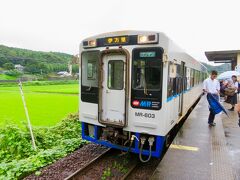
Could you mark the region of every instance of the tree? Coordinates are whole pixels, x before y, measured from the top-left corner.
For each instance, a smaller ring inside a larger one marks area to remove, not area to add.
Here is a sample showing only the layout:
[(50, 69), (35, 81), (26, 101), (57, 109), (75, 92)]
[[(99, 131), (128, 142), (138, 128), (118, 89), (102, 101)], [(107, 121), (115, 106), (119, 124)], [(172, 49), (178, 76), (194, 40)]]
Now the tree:
[(11, 61), (8, 60), (8, 59), (2, 56), (0, 56), (0, 67), (4, 66), (2, 65)]
[(8, 63), (3, 64), (3, 68), (7, 70), (11, 70), (14, 69), (14, 64), (10, 62)]
[(74, 64), (72, 68), (73, 73), (78, 73), (79, 71), (79, 65)]
[[(67, 71), (67, 66), (69, 61), (78, 61), (79, 57), (78, 56), (74, 57), (72, 55), (63, 53), (53, 52), (46, 52), (34, 51), (23, 49), (7, 47), (7, 46), (0, 45), (0, 67), (3, 67), (3, 64), (10, 63), (15, 64), (19, 64), (25, 67), (24, 71), (33, 74), (45, 74), (53, 72), (63, 71)], [(12, 65), (7, 64), (4, 68), (5, 70), (13, 69)]]

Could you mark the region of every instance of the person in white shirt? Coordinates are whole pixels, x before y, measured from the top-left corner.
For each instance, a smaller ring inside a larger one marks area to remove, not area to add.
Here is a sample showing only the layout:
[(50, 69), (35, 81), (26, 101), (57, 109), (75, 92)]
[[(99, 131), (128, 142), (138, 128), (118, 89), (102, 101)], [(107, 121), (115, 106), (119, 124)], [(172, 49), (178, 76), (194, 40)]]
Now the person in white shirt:
[[(217, 75), (217, 71), (212, 71), (210, 77), (208, 79), (204, 80), (203, 85), (203, 91), (208, 94), (206, 95), (212, 94), (213, 97), (219, 101), (220, 85), (219, 81), (217, 80), (216, 79)], [(214, 122), (215, 116), (215, 114), (211, 108), (210, 106), (209, 110), (210, 112), (209, 116), (208, 121), (209, 126), (214, 126), (217, 124)]]

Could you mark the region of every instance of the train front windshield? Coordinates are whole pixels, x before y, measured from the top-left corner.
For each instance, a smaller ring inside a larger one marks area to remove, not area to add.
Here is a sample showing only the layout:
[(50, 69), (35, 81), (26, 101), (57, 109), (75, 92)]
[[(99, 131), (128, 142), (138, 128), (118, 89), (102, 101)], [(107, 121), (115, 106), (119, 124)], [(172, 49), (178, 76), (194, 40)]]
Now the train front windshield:
[(135, 59), (133, 63), (133, 69), (134, 71), (133, 76), (134, 74), (133, 81), (133, 88), (139, 90), (160, 90), (160, 81), (161, 71), (160, 73), (161, 62), (155, 59), (147, 60), (149, 59)]
[(82, 54), (81, 69), (81, 97), (82, 101), (87, 102), (96, 103), (97, 105), (98, 101), (98, 74), (99, 64), (100, 52), (98, 51), (91, 51), (87, 52), (83, 52)]
[[(132, 89), (131, 93), (132, 105), (134, 108), (153, 109), (160, 109), (161, 107), (162, 91), (162, 58), (163, 52), (162, 48), (158, 48), (154, 47), (155, 48), (141, 48), (135, 49), (133, 50), (132, 69)], [(145, 104), (149, 104), (149, 106), (140, 106), (142, 101), (142, 105)], [(134, 106), (134, 104), (136, 104), (139, 106)], [(151, 105), (154, 104), (154, 106)], [(135, 103), (138, 102), (140, 103)]]

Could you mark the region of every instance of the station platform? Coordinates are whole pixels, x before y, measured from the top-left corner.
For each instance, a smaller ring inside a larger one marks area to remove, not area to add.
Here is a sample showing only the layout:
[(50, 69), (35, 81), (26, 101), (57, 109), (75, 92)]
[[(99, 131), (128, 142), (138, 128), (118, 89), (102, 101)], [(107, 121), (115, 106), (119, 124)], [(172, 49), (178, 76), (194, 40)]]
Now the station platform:
[[(228, 113), (229, 117), (222, 113), (217, 115), (215, 119), (216, 125), (215, 127), (209, 127), (207, 123), (209, 112), (208, 107), (208, 103), (204, 95), (189, 116), (170, 147), (155, 171), (152, 179), (183, 180), (235, 180), (240, 180), (240, 128), (237, 124), (238, 120), (237, 113), (233, 111)], [(222, 103), (228, 109), (230, 105)]]

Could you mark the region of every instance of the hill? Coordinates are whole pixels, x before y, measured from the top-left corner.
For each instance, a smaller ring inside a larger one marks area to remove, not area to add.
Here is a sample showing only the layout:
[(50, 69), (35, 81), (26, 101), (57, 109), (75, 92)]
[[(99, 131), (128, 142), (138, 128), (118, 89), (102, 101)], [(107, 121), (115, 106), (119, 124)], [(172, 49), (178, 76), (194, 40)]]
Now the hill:
[(219, 74), (224, 72), (227, 71), (231, 70), (231, 65), (229, 64), (222, 64), (217, 66), (213, 66), (209, 64), (201, 62), (202, 64), (206, 66), (209, 72), (213, 71), (211, 70), (216, 70), (218, 73)]
[[(24, 73), (37, 74), (43, 73), (46, 74), (54, 72), (62, 71), (66, 71), (67, 69), (68, 62), (72, 60), (73, 56), (69, 54), (57, 52), (48, 52), (36, 51), (18, 48), (3, 46), (5, 45), (0, 45), (0, 70), (10, 70), (14, 69), (14, 65), (19, 64), (23, 66), (24, 68)], [(209, 64), (205, 63), (203, 63), (208, 69), (209, 73), (212, 70), (216, 70), (220, 73), (231, 69), (232, 68), (228, 64), (224, 64), (217, 66), (213, 66)], [(77, 72), (78, 71), (78, 67), (74, 66), (72, 71)]]
[(41, 72), (45, 73), (61, 71), (62, 70), (66, 70), (68, 62), (73, 58), (73, 56), (69, 54), (56, 52), (47, 52), (35, 51), (24, 49), (9, 47), (2, 45), (0, 45), (0, 68), (7, 70), (13, 69), (14, 65), (19, 64), (25, 67), (25, 71), (28, 73), (39, 73), (41, 68)]

